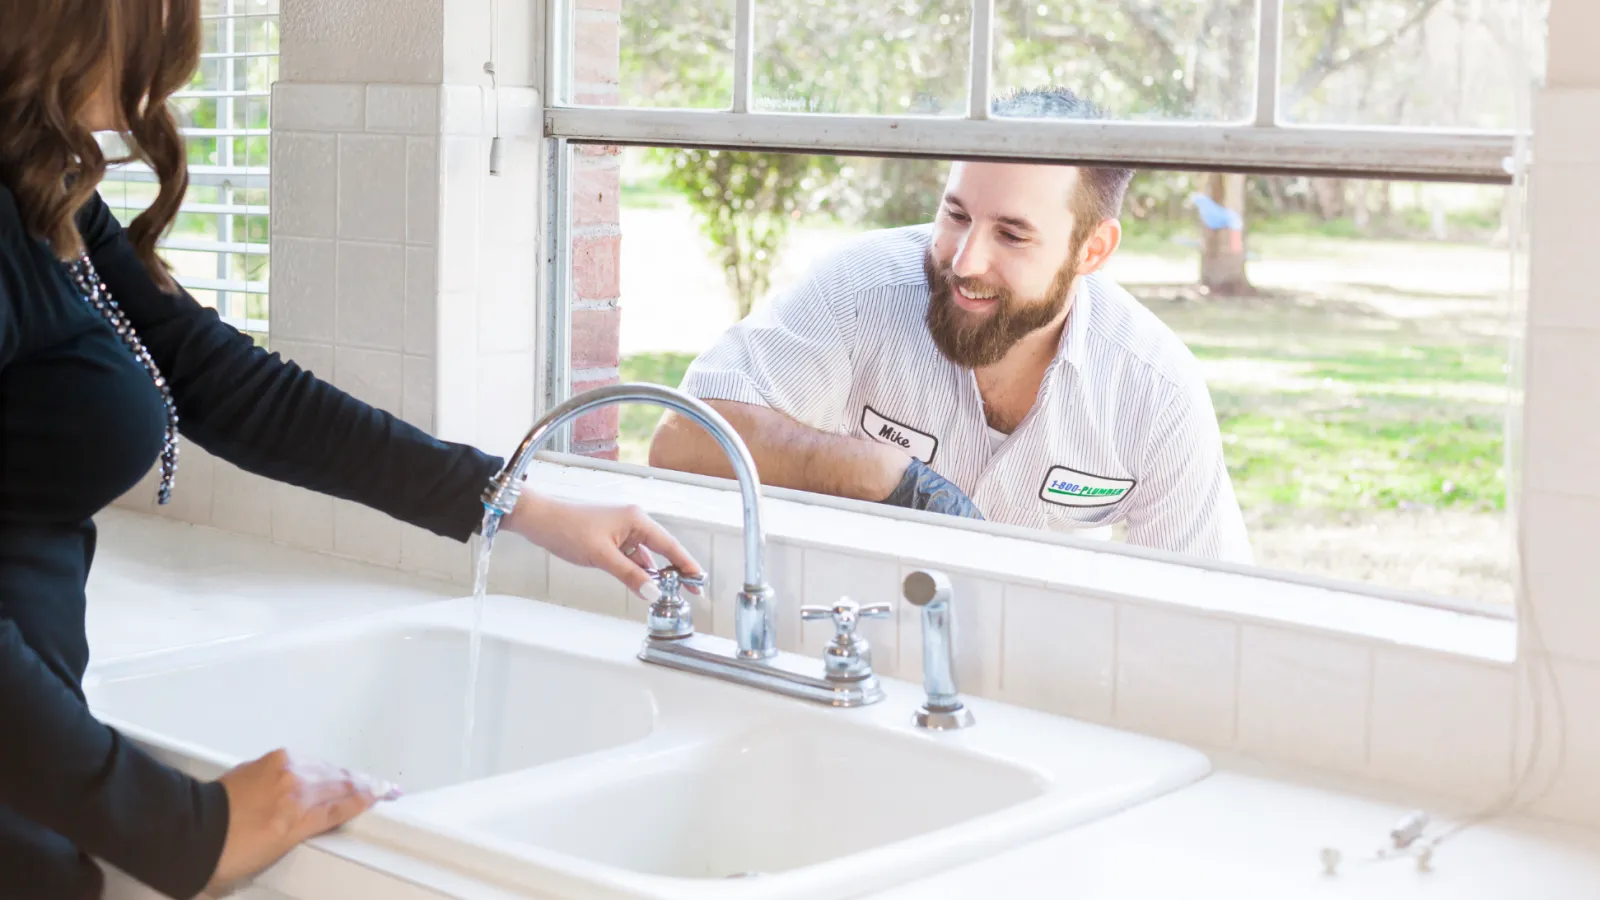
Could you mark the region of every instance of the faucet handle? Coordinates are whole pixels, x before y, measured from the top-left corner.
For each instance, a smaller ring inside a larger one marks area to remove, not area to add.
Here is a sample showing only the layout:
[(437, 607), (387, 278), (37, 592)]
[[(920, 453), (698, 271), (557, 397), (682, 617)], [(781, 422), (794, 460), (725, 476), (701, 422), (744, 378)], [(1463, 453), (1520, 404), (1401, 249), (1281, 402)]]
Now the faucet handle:
[(654, 639), (670, 640), (687, 637), (693, 634), (694, 630), (691, 604), (681, 596), (681, 587), (703, 588), (707, 582), (704, 575), (693, 576), (685, 574), (676, 567), (671, 565), (657, 569), (650, 568), (645, 570), (660, 592), (660, 596), (650, 605), (648, 617), (649, 637)]
[(887, 618), (892, 612), (892, 608), (887, 602), (862, 606), (849, 598), (844, 597), (831, 607), (816, 605), (805, 605), (800, 609), (802, 620), (833, 619), (838, 637), (853, 636), (860, 619), (867, 618)]
[(885, 602), (863, 606), (844, 596), (832, 607), (813, 605), (801, 606), (802, 620), (832, 619), (835, 627), (835, 635), (824, 651), (824, 664), (827, 677), (837, 680), (862, 680), (872, 676), (869, 642), (856, 634), (857, 625), (862, 618), (887, 618), (892, 614), (893, 608)]

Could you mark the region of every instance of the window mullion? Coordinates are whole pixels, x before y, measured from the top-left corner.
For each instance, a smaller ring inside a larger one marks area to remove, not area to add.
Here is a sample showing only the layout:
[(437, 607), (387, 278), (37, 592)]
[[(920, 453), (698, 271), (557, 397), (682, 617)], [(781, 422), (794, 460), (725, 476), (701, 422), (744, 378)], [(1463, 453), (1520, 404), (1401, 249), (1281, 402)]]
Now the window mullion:
[(971, 14), (971, 39), (969, 69), (968, 110), (967, 119), (983, 120), (989, 117), (992, 94), (993, 0), (973, 0)]
[(755, 0), (736, 0), (736, 19), (733, 96), (732, 111), (739, 114), (750, 113), (753, 88), (753, 57)]
[(1280, 93), (1280, 72), (1282, 29), (1282, 12), (1283, 0), (1260, 0), (1258, 20), (1258, 42), (1257, 89), (1254, 122), (1257, 127), (1275, 127), (1278, 123), (1278, 104)]

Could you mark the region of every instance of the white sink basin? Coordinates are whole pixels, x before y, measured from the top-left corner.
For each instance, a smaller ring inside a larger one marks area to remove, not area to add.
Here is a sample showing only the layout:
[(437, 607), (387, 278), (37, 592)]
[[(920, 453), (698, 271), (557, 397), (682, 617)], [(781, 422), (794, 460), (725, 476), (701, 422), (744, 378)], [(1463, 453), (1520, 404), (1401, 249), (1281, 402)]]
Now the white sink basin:
[(625, 773), (551, 783), (548, 789), (519, 797), (512, 808), (490, 813), (470, 826), (509, 840), (644, 874), (700, 879), (787, 872), (912, 838), (1002, 810), (1045, 794), (1049, 786), (1036, 772), (904, 736), (872, 734), (856, 728), (821, 726), (804, 730), (774, 726), (629, 766)]
[(464, 768), (469, 634), (457, 628), (403, 624), (356, 632), (335, 628), (315, 639), (217, 645), (173, 668), (152, 669), (146, 662), (101, 669), (88, 693), (97, 714), (135, 734), (192, 748), (201, 758), (227, 767), (282, 746), (394, 781), (411, 793), (521, 769), (642, 739), (653, 731), (656, 707), (647, 688), (613, 667), (492, 636), (482, 639), (470, 772)]
[(885, 701), (855, 710), (829, 708), (637, 661), (644, 626), (515, 598), (490, 597), (485, 623), (473, 772), (461, 767), (470, 599), (432, 604), (303, 631), (169, 652), (95, 667), (84, 684), (94, 711), (167, 759), (200, 775), (280, 745), (398, 780), (411, 792), (354, 821), (345, 832), (422, 861), (540, 897), (766, 898), (856, 896), (968, 862), (1127, 808), (1200, 779), (1211, 769), (1205, 756), (1183, 746), (984, 700), (970, 700), (978, 724), (958, 732), (928, 733), (911, 725), (921, 687), (887, 679)]

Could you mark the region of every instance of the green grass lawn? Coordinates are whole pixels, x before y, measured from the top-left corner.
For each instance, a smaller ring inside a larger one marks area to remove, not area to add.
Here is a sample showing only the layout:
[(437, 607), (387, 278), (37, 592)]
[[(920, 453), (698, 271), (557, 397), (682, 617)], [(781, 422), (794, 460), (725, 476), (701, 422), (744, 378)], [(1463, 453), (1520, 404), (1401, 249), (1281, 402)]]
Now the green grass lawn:
[[(623, 462), (647, 463), (650, 438), (665, 412), (658, 407), (635, 403), (620, 406), (619, 457)], [(695, 356), (685, 353), (642, 353), (629, 356), (621, 360), (620, 375), (624, 382), (647, 382), (677, 388), (680, 384), (685, 372)]]

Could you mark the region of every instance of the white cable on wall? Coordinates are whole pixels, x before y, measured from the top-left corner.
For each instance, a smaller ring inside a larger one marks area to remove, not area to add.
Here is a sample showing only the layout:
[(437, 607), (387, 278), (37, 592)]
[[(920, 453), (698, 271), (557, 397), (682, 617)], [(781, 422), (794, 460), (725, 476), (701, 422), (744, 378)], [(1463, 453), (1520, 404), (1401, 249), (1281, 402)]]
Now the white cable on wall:
[(494, 107), (493, 130), (489, 153), (489, 175), (496, 176), (501, 174), (503, 158), (500, 131), (500, 104), (498, 94), (497, 68), (499, 31), (498, 24), (499, 0), (489, 0), (490, 8), (490, 28), (489, 59), (484, 66), (484, 70), (490, 78), (492, 103)]
[[(1404, 858), (1414, 859), (1420, 871), (1430, 870), (1435, 849), (1469, 829), (1500, 817), (1524, 811), (1542, 801), (1554, 788), (1566, 763), (1566, 708), (1559, 681), (1530, 592), (1527, 570), (1527, 545), (1520, 492), (1510, 494), (1509, 511), (1517, 525), (1514, 543), (1516, 573), (1514, 595), (1519, 642), (1519, 672), (1525, 674), (1531, 704), (1529, 725), (1532, 730), (1526, 756), (1507, 790), (1480, 810), (1460, 820), (1433, 837), (1422, 839), (1430, 820), (1423, 811), (1413, 811), (1391, 830), (1389, 844), (1360, 862), (1375, 862)], [(1515, 99), (1513, 157), (1506, 162), (1514, 180), (1509, 189), (1522, 195), (1509, 204), (1513, 218), (1508, 228), (1508, 263), (1510, 270), (1509, 332), (1515, 340), (1526, 320), (1526, 305), (1516, 302), (1520, 281), (1519, 251), (1522, 247), (1530, 150), (1532, 74), (1527, 67), (1529, 25), (1527, 4), (1517, 4), (1518, 54), (1514, 57), (1519, 89), (1512, 92)], [(1337, 848), (1323, 847), (1321, 858), (1326, 874), (1334, 875), (1343, 856)], [(1540, 786), (1530, 794), (1547, 747), (1546, 730), (1554, 747), (1554, 757)], [(1521, 431), (1510, 421), (1511, 377), (1521, 377), (1515, 366), (1508, 378), (1508, 434), (1514, 436)], [(1508, 457), (1508, 489), (1515, 484), (1520, 471), (1513, 471)], [(1545, 707), (1547, 689), (1553, 710)]]

